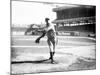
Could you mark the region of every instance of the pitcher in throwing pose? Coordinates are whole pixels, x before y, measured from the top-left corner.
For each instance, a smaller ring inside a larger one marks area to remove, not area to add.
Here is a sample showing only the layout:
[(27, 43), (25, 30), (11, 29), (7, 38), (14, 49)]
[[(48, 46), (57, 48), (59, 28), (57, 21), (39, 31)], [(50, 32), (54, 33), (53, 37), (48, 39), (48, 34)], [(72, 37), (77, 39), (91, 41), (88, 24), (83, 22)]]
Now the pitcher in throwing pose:
[(57, 44), (58, 40), (57, 41), (56, 33), (54, 25), (50, 24), (49, 21), (50, 19), (49, 18), (45, 18), (46, 26), (42, 28), (42, 31), (41, 31), (43, 34), (35, 40), (35, 43), (39, 43), (41, 38), (45, 36), (46, 34), (47, 36), (47, 41), (50, 51), (50, 58), (49, 58), (51, 61), (51, 63), (54, 63), (54, 61), (53, 57), (55, 53), (55, 48)]

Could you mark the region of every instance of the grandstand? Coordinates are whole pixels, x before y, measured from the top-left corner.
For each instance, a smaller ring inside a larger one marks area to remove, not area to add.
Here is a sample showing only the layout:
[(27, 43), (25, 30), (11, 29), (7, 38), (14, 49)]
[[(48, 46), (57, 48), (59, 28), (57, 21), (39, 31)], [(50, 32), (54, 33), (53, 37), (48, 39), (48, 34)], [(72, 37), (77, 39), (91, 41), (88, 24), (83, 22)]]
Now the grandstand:
[(95, 17), (96, 19), (96, 8), (95, 6), (83, 5), (75, 5), (77, 6), (70, 7), (66, 6), (55, 8), (52, 10), (57, 13), (57, 19), (56, 19), (52, 22), (57, 25), (58, 34), (65, 33), (63, 34), (68, 35), (75, 36), (73, 35), (82, 36), (95, 36), (96, 21)]

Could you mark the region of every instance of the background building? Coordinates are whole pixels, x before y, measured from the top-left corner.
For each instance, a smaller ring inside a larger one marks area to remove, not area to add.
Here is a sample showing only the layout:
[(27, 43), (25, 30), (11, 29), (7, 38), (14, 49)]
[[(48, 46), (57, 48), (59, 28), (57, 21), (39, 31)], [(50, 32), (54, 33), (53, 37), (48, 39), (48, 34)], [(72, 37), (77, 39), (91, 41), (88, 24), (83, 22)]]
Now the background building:
[(70, 7), (66, 6), (55, 8), (53, 10), (55, 13), (56, 11), (57, 19), (52, 22), (55, 23), (57, 26), (58, 34), (61, 35), (71, 35), (86, 36), (95, 36), (96, 21), (95, 19), (96, 17), (96, 7), (94, 6), (90, 6), (86, 5), (88, 6), (84, 5), (86, 6), (82, 5), (75, 5), (77, 6)]

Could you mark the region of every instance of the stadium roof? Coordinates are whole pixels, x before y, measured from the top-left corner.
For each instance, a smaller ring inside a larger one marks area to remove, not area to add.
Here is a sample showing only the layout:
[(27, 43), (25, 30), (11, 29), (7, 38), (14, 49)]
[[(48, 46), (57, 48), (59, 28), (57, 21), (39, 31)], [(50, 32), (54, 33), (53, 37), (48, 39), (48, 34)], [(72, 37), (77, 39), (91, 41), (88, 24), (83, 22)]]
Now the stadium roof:
[(64, 6), (56, 8), (53, 8), (54, 13), (55, 12), (67, 9), (76, 8), (94, 8), (96, 6), (84, 5), (71, 5), (69, 6)]

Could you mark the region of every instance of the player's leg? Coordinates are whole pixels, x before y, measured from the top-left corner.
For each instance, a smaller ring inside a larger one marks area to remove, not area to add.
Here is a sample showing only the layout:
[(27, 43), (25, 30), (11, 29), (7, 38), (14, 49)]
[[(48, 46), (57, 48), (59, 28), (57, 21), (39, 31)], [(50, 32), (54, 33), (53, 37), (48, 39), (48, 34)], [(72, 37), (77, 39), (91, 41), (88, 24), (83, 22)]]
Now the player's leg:
[(49, 47), (50, 53), (50, 58), (48, 59), (51, 59), (52, 53), (52, 49), (50, 40), (48, 38), (47, 42)]
[(55, 39), (51, 39), (53, 40), (51, 41), (52, 43), (53, 49), (52, 53), (53, 51), (53, 57), (55, 53), (56, 43)]
[(51, 44), (52, 42), (52, 63), (55, 63), (53, 58), (54, 58), (55, 51), (56, 45), (56, 44), (55, 40), (52, 40)]
[(53, 38), (51, 40), (53, 46), (53, 50), (52, 53), (53, 51), (53, 56), (54, 56), (57, 43), (58, 43), (58, 38), (57, 40), (56, 36), (53, 36)]
[(54, 62), (53, 57), (53, 44), (52, 43), (48, 38), (47, 42), (49, 46), (50, 52), (50, 58), (48, 59), (51, 59), (51, 63), (53, 63)]

